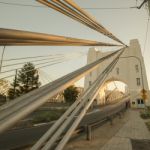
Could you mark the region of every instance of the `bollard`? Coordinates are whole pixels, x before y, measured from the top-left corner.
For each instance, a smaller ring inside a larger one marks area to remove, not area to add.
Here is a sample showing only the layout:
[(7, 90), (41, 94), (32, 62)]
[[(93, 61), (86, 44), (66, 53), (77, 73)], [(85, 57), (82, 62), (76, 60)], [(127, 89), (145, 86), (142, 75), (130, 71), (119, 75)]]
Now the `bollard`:
[(92, 129), (91, 125), (87, 125), (86, 129), (87, 135), (87, 140), (90, 141), (91, 141), (92, 137)]
[(117, 114), (119, 115), (119, 119), (122, 119), (122, 113), (120, 112)]
[(113, 119), (110, 115), (108, 118), (109, 122), (110, 120), (110, 125), (113, 125)]

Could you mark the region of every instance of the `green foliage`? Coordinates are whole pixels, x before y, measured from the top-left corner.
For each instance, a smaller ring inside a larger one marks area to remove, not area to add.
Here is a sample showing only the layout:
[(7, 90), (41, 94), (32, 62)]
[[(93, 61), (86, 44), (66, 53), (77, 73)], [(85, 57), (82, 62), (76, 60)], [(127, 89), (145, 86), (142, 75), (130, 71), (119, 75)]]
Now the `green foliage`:
[(4, 79), (0, 79), (0, 95), (7, 95), (8, 90), (10, 86), (9, 81)]
[(140, 113), (142, 114), (140, 114), (143, 119), (149, 119), (150, 117), (150, 110), (148, 109), (145, 110)]
[(56, 120), (67, 110), (64, 109), (60, 109), (62, 110), (53, 110), (42, 112), (41, 112), (37, 114), (33, 117), (33, 121), (31, 121), (35, 124), (36, 123), (44, 123)]
[(39, 76), (37, 70), (36, 70), (34, 65), (33, 64), (29, 62), (24, 65), (20, 71), (19, 70), (15, 79), (14, 79), (12, 84), (10, 85), (13, 86), (9, 89), (8, 93), (9, 97), (9, 99), (13, 99), (20, 96), (33, 90), (39, 88), (40, 84), (39, 80)]
[(146, 122), (146, 125), (150, 132), (150, 122)]
[(76, 101), (77, 97), (78, 99), (79, 91), (78, 92), (77, 87), (73, 86), (68, 87), (66, 90), (64, 90), (63, 94), (66, 102), (72, 103), (72, 102)]
[(2, 94), (0, 94), (0, 105), (3, 105), (6, 101), (6, 96)]

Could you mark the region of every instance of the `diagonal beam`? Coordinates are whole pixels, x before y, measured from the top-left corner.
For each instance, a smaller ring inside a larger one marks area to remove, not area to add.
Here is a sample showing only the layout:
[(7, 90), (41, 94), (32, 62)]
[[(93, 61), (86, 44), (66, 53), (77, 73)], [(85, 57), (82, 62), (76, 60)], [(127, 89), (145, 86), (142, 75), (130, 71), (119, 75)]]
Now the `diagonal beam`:
[(70, 37), (60, 36), (48, 34), (38, 33), (26, 31), (17, 30), (7, 29), (0, 28), (0, 47), (1, 45), (10, 46), (29, 46), (36, 45), (53, 46), (121, 46), (119, 45), (108, 43), (100, 42), (88, 40), (75, 38)]

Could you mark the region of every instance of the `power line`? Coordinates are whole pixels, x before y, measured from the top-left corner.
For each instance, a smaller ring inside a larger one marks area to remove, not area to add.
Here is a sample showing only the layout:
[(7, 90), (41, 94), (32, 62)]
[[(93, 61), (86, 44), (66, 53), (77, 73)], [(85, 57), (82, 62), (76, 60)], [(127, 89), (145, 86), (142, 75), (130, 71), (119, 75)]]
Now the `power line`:
[[(48, 9), (46, 8), (48, 7), (37, 5), (26, 4), (16, 3), (6, 2), (0, 1), (0, 4), (14, 6), (28, 7), (42, 8)], [(86, 7), (88, 8), (84, 7), (86, 8), (83, 7), (82, 9), (95, 9), (96, 10), (97, 9), (102, 10), (100, 9), (105, 10), (109, 9), (107, 10), (111, 9), (113, 10), (114, 9), (137, 9), (137, 6), (132, 6), (134, 7), (102, 7), (96, 8), (92, 7), (90, 8)]]
[(137, 9), (137, 6), (132, 6), (134, 7), (93, 7), (89, 8), (91, 7), (87, 8), (82, 8), (84, 9), (88, 9), (91, 10), (89, 9), (94, 10), (119, 10), (123, 9), (121, 10), (126, 9)]
[[(45, 63), (45, 64), (48, 64), (43, 66), (37, 67), (35, 69), (39, 69), (42, 68), (46, 66), (50, 66), (55, 64), (60, 63), (64, 61), (66, 61), (66, 59), (62, 59), (62, 60), (51, 62), (47, 63), (49, 62)], [(20, 70), (22, 68), (14, 68), (16, 69), (8, 70), (1, 73), (6, 73), (11, 72), (16, 70)], [(14, 74), (12, 75), (11, 75), (1, 78), (2, 79), (9, 78), (15, 76), (15, 74)], [(32, 71), (34, 69), (31, 70), (25, 71), (24, 73)], [(42, 63), (38, 65), (44, 64), (44, 63)]]
[[(36, 64), (35, 65), (35, 66), (49, 63), (50, 62), (54, 62), (65, 59), (66, 58), (61, 59), (63, 58), (51, 61), (44, 62)], [(22, 68), (17, 68), (9, 70), (7, 70), (0, 73), (2, 74), (10, 72), (21, 69)]]
[(144, 55), (146, 48), (147, 40), (148, 36), (146, 35), (148, 35), (149, 25), (150, 15), (148, 18), (146, 29), (145, 39), (144, 46), (143, 55)]
[[(52, 57), (45, 56), (47, 57), (43, 59), (32, 60), (24, 62), (19, 62), (11, 64), (7, 64), (2, 66), (4, 68), (18, 65), (24, 64), (30, 62), (34, 62), (32, 63), (39, 62), (49, 60), (53, 60), (57, 59), (55, 60), (60, 59), (67, 57), (71, 57), (75, 54), (67, 55), (68, 54), (64, 55), (66, 54), (61, 54), (57, 56), (55, 55), (48, 55), (50, 56), (54, 56)], [(19, 59), (9, 59), (9, 61), (12, 60), (18, 60), (22, 59), (23, 58), (17, 58)], [(27, 58), (24, 57), (23, 59), (28, 59), (29, 57), (25, 57)], [(30, 57), (31, 58), (38, 58), (37, 56), (35, 57)], [(83, 55), (83, 53), (80, 53), (80, 55)], [(43, 57), (44, 56), (39, 56), (39, 57)], [(33, 65), (37, 65), (39, 64), (35, 64)]]
[[(62, 58), (66, 58), (63, 56), (59, 57), (51, 57), (43, 59), (34, 60), (30, 61), (26, 62), (28, 61), (24, 62), (22, 62), (11, 64), (1, 66), (4, 67), (2, 68), (9, 67), (23, 64), (30, 62), (32, 63), (33, 61), (33, 63), (37, 62), (44, 61), (52, 59)], [(35, 63), (35, 65), (36, 65), (36, 64)]]
[(54, 55), (43, 55), (39, 56), (27, 57), (15, 58), (5, 59), (2, 61), (12, 61), (17, 60), (30, 59), (39, 58), (46, 57), (57, 56), (61, 56), (65, 54), (56, 54)]
[[(47, 67), (57, 64), (67, 61), (65, 59), (64, 61), (54, 62), (55, 63), (50, 63), (46, 65), (41, 66), (34, 69), (38, 69)], [(1, 80), (8, 78), (13, 77), (16, 75), (14, 74), (7, 76), (1, 78)], [(24, 73), (32, 71), (33, 70), (29, 70), (25, 72)], [(18, 69), (13, 69), (15, 70), (11, 70), (14, 71)], [(17, 68), (20, 69), (22, 68)]]
[(42, 8), (47, 8), (44, 6), (35, 5), (25, 4), (18, 3), (4, 2), (0, 1), (0, 4), (8, 5), (15, 6), (28, 7), (34, 7), (39, 8), (37, 7)]
[[(44, 63), (37, 64), (37, 65), (41, 65), (43, 66), (39, 66), (41, 67), (36, 67), (35, 69), (38, 69), (47, 67), (57, 64), (64, 62), (73, 58), (65, 59), (66, 58), (62, 59), (55, 61), (51, 61), (51, 63), (46, 62)], [(15, 68), (17, 69), (8, 70), (4, 72), (0, 72), (2, 73), (6, 73), (10, 72), (21, 69), (22, 68)], [(0, 78), (3, 79), (1, 80), (8, 78), (13, 77), (16, 75), (14, 74), (10, 75)], [(34, 69), (30, 70), (25, 72), (29, 72), (33, 70)], [(81, 54), (83, 55), (80, 55), (81, 58), (84, 54)], [(48, 65), (43, 65), (42, 64), (46, 64)], [(52, 62), (53, 62), (53, 63), (52, 64)], [(36, 65), (35, 64), (35, 66), (36, 66)]]

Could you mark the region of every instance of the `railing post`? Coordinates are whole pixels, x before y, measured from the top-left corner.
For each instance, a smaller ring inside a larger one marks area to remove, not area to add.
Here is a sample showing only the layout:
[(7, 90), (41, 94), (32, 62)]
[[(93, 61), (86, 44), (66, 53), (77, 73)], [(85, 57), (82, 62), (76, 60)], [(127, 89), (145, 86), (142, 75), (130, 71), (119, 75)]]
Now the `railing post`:
[(113, 118), (110, 116), (108, 116), (108, 120), (110, 121), (110, 125), (113, 125)]
[(16, 88), (17, 80), (18, 70), (16, 69), (15, 73), (14, 86), (14, 98), (16, 98)]
[(119, 114), (119, 119), (122, 119), (122, 113), (121, 112), (117, 113)]
[(91, 125), (87, 125), (86, 128), (87, 135), (86, 139), (89, 141), (93, 140), (92, 139), (92, 129)]

